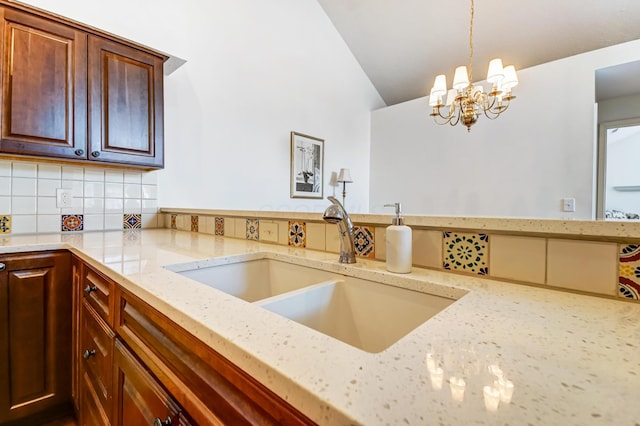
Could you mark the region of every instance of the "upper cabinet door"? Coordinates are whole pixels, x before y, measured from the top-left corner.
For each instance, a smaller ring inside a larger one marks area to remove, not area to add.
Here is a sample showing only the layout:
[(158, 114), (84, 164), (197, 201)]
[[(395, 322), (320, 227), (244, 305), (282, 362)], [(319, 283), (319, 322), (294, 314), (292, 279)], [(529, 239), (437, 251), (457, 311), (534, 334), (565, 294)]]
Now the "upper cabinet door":
[(88, 63), (90, 159), (100, 161), (126, 163), (154, 167), (163, 167), (163, 58), (105, 39), (89, 36)]
[(0, 125), (0, 152), (39, 155), (58, 157), (86, 158), (87, 65), (87, 33), (13, 9), (1, 9), (3, 17), (0, 32), (2, 36), (2, 56), (1, 69), (3, 90), (1, 96), (2, 115)]

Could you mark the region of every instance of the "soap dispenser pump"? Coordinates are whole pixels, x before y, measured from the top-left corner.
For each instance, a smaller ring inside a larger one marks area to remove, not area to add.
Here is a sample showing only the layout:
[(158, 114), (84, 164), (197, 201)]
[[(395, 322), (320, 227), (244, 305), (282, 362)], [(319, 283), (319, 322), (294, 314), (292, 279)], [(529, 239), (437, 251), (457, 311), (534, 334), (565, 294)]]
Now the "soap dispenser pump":
[(404, 224), (404, 219), (401, 215), (401, 203), (398, 202), (393, 204), (385, 204), (385, 207), (395, 207), (395, 216), (392, 220), (392, 224), (386, 228), (386, 269), (391, 272), (398, 273), (410, 273), (412, 266), (412, 229)]

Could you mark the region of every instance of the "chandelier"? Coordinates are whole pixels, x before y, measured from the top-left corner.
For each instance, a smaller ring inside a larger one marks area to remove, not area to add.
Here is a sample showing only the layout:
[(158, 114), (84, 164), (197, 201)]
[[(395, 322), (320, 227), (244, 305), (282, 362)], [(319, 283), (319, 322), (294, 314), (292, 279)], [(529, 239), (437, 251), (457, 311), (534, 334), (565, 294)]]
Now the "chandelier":
[(469, 38), (470, 53), (469, 58), (469, 68), (462, 66), (457, 67), (454, 74), (453, 87), (447, 91), (446, 77), (444, 74), (436, 76), (434, 85), (430, 92), (429, 104), (433, 109), (430, 115), (438, 125), (450, 124), (454, 126), (460, 123), (466, 126), (469, 133), (471, 127), (478, 119), (481, 113), (491, 119), (495, 119), (508, 108), (510, 101), (516, 98), (511, 93), (511, 89), (518, 84), (517, 74), (513, 65), (503, 67), (501, 59), (494, 59), (490, 61), (486, 81), (492, 84), (491, 91), (487, 93), (481, 84), (472, 85), (473, 39), (474, 0), (471, 0), (471, 12)]

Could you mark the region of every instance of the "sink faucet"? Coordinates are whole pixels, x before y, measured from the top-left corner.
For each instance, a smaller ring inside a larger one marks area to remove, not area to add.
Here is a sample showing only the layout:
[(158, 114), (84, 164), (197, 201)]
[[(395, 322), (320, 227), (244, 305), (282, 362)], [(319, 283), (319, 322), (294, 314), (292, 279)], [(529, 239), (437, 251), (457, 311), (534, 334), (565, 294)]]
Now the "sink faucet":
[(334, 196), (330, 196), (326, 198), (333, 203), (325, 211), (323, 215), (323, 220), (329, 223), (338, 225), (338, 229), (340, 236), (340, 245), (341, 243), (339, 262), (342, 263), (356, 263), (354, 243), (354, 226), (348, 214), (340, 202)]

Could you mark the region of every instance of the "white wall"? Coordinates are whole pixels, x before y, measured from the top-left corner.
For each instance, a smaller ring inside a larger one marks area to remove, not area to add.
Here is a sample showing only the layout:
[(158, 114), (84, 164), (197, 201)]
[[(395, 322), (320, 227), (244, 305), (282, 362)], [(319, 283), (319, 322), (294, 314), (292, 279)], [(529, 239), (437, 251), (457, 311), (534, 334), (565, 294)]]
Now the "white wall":
[(290, 199), (289, 193), (290, 147), (289, 132), (296, 131), (325, 139), (325, 196), (334, 191), (328, 184), (331, 173), (348, 166), (355, 181), (348, 189), (349, 210), (364, 212), (368, 210), (370, 111), (385, 105), (316, 0), (280, 0), (267, 2), (254, 0), (176, 1), (160, 0), (116, 0), (104, 3), (81, 0), (30, 0), (29, 3), (84, 22), (183, 58), (189, 62), (165, 79), (165, 170), (159, 174), (159, 201), (161, 206), (204, 208), (321, 211), (328, 205), (326, 200)]
[[(594, 115), (595, 69), (640, 59), (640, 40), (567, 58), (519, 71), (520, 85), (513, 90), (517, 98), (503, 115), (494, 121), (482, 117), (468, 133), (463, 126), (437, 126), (430, 117), (427, 97), (377, 110), (372, 115), (371, 170), (370, 205), (372, 212), (382, 212), (384, 203), (402, 201), (407, 213), (437, 215), (558, 218), (592, 218), (595, 181), (595, 160), (596, 155)], [(561, 212), (561, 200), (564, 196), (576, 198), (576, 213)], [(487, 64), (475, 64), (477, 68), (485, 68)]]

